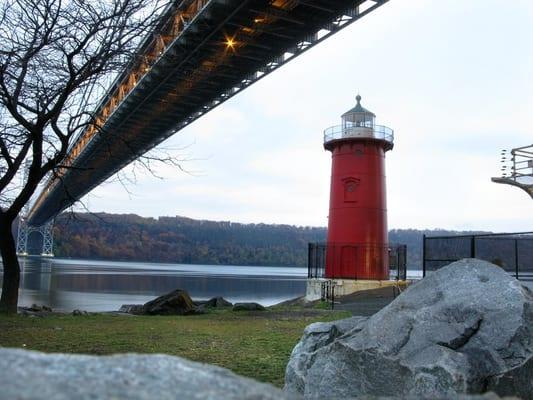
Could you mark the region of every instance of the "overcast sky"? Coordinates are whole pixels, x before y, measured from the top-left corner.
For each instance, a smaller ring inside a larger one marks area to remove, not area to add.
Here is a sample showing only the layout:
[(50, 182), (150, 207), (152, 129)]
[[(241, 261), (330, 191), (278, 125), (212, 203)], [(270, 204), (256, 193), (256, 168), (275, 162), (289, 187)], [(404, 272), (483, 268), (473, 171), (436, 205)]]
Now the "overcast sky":
[(331, 157), (322, 147), (323, 129), (340, 123), (340, 115), (354, 106), (357, 92), (363, 96), (362, 104), (376, 114), (378, 123), (395, 130), (395, 148), (387, 156), (389, 228), (436, 228), (517, 231), (533, 230), (533, 200), (518, 188), (492, 183), (489, 178), (500, 174), (499, 156), (501, 150), (533, 143), (533, 0), (392, 0), (387, 4), (286, 65), (177, 134), (161, 145), (187, 161), (181, 164), (188, 174), (170, 166), (158, 169), (159, 179), (147, 174), (138, 175), (136, 184), (128, 185), (129, 193), (118, 183), (103, 184), (84, 200), (93, 212), (130, 213), (153, 217), (178, 215), (199, 219), (323, 226), (327, 225)]

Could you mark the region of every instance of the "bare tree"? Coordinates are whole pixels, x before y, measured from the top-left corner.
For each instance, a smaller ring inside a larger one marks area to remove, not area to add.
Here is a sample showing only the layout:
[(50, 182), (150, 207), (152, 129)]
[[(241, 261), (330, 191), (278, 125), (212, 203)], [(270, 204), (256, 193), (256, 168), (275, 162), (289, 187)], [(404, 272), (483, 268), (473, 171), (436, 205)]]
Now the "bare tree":
[[(91, 123), (91, 118), (84, 117), (91, 107), (80, 107), (80, 101), (87, 96), (88, 88), (104, 77), (108, 77), (121, 70), (133, 59), (139, 39), (151, 31), (164, 4), (158, 1), (134, 0), (13, 0), (0, 2), (0, 249), (4, 270), (0, 312), (17, 312), (20, 271), (12, 229), (12, 225), (45, 176), (50, 173), (59, 175), (69, 165), (65, 160), (69, 146), (77, 135)], [(19, 177), (26, 162), (30, 165), (27, 178), (21, 185)]]

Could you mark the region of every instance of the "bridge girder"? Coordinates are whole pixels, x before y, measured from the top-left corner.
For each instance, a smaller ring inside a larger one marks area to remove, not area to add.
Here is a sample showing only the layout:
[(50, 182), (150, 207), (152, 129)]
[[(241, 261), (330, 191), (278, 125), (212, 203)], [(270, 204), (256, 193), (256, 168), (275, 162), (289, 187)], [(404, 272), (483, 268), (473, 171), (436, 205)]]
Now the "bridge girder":
[[(41, 225), (72, 204), (135, 159), (214, 108), (320, 42), (384, 4), (389, 0), (189, 0), (169, 8), (163, 16), (157, 31), (141, 45), (135, 62), (117, 78), (94, 113), (95, 120), (100, 121), (100, 126), (91, 126), (73, 143), (68, 167), (57, 172), (48, 183), (30, 212), (28, 220), (31, 225)], [(183, 15), (191, 18), (179, 28)], [(197, 10), (194, 15), (184, 14), (191, 9)], [(368, 5), (363, 11), (362, 4)]]

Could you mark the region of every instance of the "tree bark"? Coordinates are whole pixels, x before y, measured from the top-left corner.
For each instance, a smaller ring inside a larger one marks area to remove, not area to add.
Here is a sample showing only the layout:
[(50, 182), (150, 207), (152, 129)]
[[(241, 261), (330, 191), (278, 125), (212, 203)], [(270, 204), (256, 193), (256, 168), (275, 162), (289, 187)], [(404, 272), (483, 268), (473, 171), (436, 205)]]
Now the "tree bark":
[(16, 245), (12, 233), (12, 221), (0, 221), (0, 252), (2, 257), (3, 267), (3, 275), (2, 292), (0, 300), (0, 313), (17, 313), (18, 298), (18, 294), (20, 279), (20, 268), (16, 252)]

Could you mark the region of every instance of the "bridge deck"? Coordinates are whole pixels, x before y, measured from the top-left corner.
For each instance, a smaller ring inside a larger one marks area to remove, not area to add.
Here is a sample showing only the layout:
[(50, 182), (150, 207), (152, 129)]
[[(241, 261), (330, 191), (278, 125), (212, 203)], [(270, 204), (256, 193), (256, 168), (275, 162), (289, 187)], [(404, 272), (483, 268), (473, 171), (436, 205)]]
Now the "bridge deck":
[(71, 148), (67, 164), (75, 168), (64, 169), (49, 181), (30, 212), (28, 220), (31, 225), (41, 225), (72, 204), (129, 163), (204, 114), (290, 60), (388, 1), (383, 0), (190, 0), (169, 8), (163, 16), (156, 32), (144, 41), (133, 64), (119, 76), (101, 102), (95, 113), (95, 123), (80, 136)]

